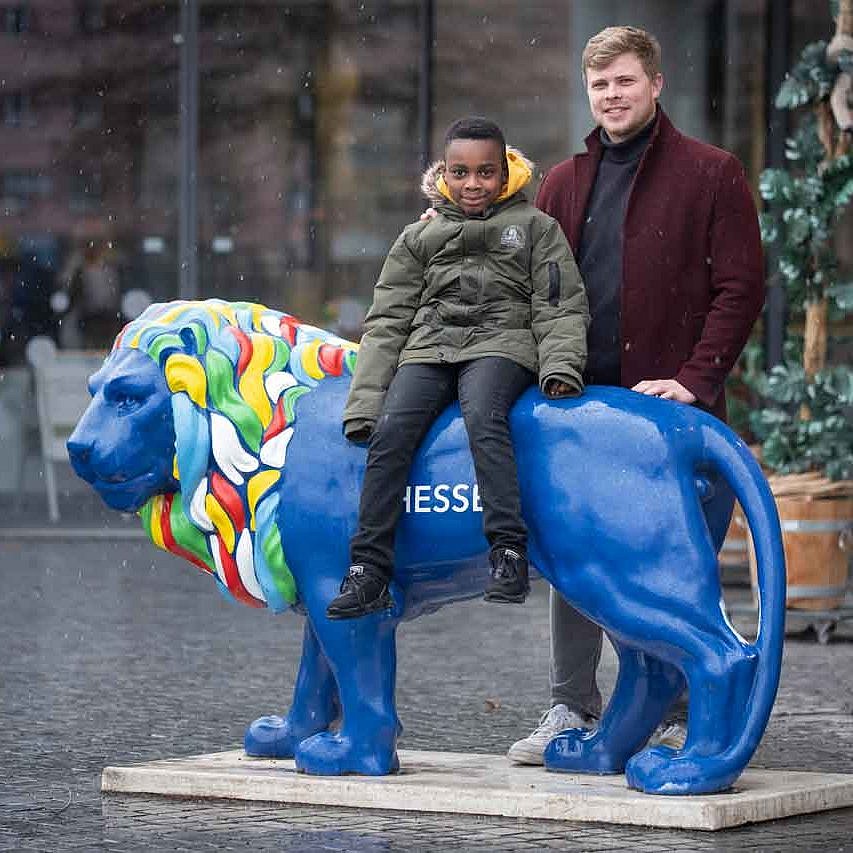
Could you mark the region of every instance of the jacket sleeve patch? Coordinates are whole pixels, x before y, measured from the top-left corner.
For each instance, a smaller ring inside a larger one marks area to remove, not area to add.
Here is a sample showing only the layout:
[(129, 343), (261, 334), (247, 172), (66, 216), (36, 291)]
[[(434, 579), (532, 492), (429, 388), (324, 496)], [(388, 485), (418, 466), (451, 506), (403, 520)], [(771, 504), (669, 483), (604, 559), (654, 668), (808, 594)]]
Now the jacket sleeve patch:
[(554, 306), (559, 306), (561, 290), (561, 274), (559, 264), (553, 261), (548, 263), (549, 288), (548, 293), (548, 297), (549, 305)]

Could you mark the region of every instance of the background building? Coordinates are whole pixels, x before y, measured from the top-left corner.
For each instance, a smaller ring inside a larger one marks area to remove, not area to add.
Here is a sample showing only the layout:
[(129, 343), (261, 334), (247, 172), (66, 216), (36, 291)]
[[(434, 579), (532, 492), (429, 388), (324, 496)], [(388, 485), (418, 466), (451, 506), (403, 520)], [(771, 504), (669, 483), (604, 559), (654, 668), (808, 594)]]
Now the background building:
[[(34, 332), (59, 333), (58, 316), (49, 308), (50, 293), (67, 285), (73, 251), (94, 242), (106, 247), (119, 290), (143, 289), (156, 301), (188, 294), (179, 264), (181, 207), (189, 162), (194, 163), (197, 246), (194, 295), (254, 299), (330, 326), (343, 303), (345, 332), (359, 320), (352, 303), (367, 303), (384, 254), (401, 228), (422, 210), (418, 176), (427, 154), (439, 154), (443, 128), (456, 117), (470, 113), (488, 114), (504, 127), (510, 140), (545, 169), (579, 149), (590, 123), (579, 67), (582, 47), (589, 35), (608, 24), (629, 22), (652, 29), (662, 40), (666, 82), (662, 102), (681, 129), (737, 153), (755, 182), (767, 159), (766, 137), (772, 109), (768, 75), (773, 66), (787, 68), (804, 43), (832, 31), (825, 4), (801, 0), (588, 0), (521, 3), (504, 0), (296, 0), (182, 0), (197, 15), (198, 36), (189, 69), (197, 75), (198, 139), (190, 162), (181, 146), (181, 51), (187, 47), (180, 0), (1, 0), (0, 17), (0, 324), (5, 362), (20, 360), (22, 343)], [(773, 42), (780, 14), (791, 45)]]

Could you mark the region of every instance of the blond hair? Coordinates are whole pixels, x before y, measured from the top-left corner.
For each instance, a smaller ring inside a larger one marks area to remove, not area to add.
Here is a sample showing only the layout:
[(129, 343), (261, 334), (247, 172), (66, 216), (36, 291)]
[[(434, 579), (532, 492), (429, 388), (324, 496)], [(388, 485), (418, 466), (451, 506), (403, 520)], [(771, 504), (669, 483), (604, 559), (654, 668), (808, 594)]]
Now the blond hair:
[(656, 37), (644, 30), (628, 26), (619, 26), (615, 27), (607, 27), (589, 39), (582, 54), (582, 74), (586, 80), (587, 69), (599, 70), (607, 66), (619, 56), (626, 53), (633, 53), (638, 57), (647, 76), (653, 81), (661, 71), (661, 47)]

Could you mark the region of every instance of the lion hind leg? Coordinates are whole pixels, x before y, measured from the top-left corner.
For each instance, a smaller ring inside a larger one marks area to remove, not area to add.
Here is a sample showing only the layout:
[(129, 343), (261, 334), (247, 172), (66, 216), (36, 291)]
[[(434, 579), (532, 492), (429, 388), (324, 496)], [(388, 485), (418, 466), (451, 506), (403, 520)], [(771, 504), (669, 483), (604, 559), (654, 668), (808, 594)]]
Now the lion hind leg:
[(704, 754), (711, 755), (723, 751), (739, 736), (742, 720), (739, 714), (732, 711), (746, 707), (755, 677), (758, 657), (750, 646), (741, 645), (735, 652), (730, 647), (720, 660), (695, 662), (687, 669), (690, 688), (688, 719), (692, 722), (685, 747), (699, 755)]
[(294, 688), (292, 704), (286, 716), (270, 715), (261, 717), (251, 723), (244, 736), (244, 749), (249, 756), (282, 759), (293, 758), (298, 744), (316, 733), (327, 730), (338, 716), (339, 706), (336, 683), (330, 667), (319, 645), (310, 620), (306, 619), (304, 630), (301, 661)]
[(578, 729), (569, 730), (555, 737), (547, 746), (544, 755), (546, 769), (564, 772), (605, 774), (622, 772), (626, 762), (646, 741), (684, 686), (684, 679), (676, 668), (641, 651), (612, 639), (619, 661), (619, 672), (613, 694), (597, 727), (589, 731)]
[(677, 752), (661, 746), (645, 750), (630, 759), (626, 767), (626, 777), (629, 787), (649, 793), (664, 794), (700, 794), (721, 791), (731, 786), (743, 770), (744, 761), (739, 761), (731, 747), (737, 742), (756, 675), (757, 657), (749, 647), (741, 646), (741, 653), (721, 656), (710, 667), (708, 660), (690, 662), (686, 668), (689, 689), (688, 736), (683, 749)]
[[(716, 579), (716, 565), (711, 566), (711, 547), (708, 560), (686, 561), (673, 554), (649, 568), (648, 577), (656, 577), (656, 587), (626, 583), (624, 576), (619, 587), (605, 579), (593, 588), (583, 590), (594, 607), (602, 596), (607, 595), (608, 632), (622, 638), (682, 672), (690, 691), (687, 743), (678, 753), (662, 746), (644, 750), (629, 759), (625, 767), (628, 785), (652, 793), (702, 793), (724, 789), (737, 777), (751, 754), (741, 749), (741, 763), (730, 756), (733, 739), (742, 739), (743, 720), (756, 674), (756, 650), (737, 636), (722, 614), (718, 584), (707, 579)], [(665, 578), (675, 579), (671, 585), (679, 591), (678, 597), (661, 595)], [(628, 752), (628, 746), (615, 737), (613, 753)], [(643, 567), (635, 567), (635, 577), (644, 578)], [(733, 708), (737, 708), (737, 723), (730, 722)], [(698, 566), (692, 573), (685, 569), (685, 564)], [(638, 607), (637, 602), (646, 602), (646, 607)]]

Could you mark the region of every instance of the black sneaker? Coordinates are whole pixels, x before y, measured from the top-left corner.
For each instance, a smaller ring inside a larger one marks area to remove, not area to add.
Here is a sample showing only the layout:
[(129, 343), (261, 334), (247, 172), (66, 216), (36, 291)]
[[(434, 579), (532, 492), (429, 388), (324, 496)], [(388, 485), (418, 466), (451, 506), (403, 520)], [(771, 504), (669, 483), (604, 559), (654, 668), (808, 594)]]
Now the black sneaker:
[(520, 603), (524, 602), (530, 589), (528, 573), (528, 561), (524, 556), (509, 548), (496, 548), (490, 555), (490, 560), (492, 567), (490, 580), (486, 587), (484, 594), (484, 599), (491, 602)]
[(389, 591), (387, 579), (377, 570), (368, 566), (352, 565), (342, 583), (340, 589), (340, 594), (327, 606), (326, 617), (332, 620), (355, 618), (377, 611), (391, 609), (393, 602)]

